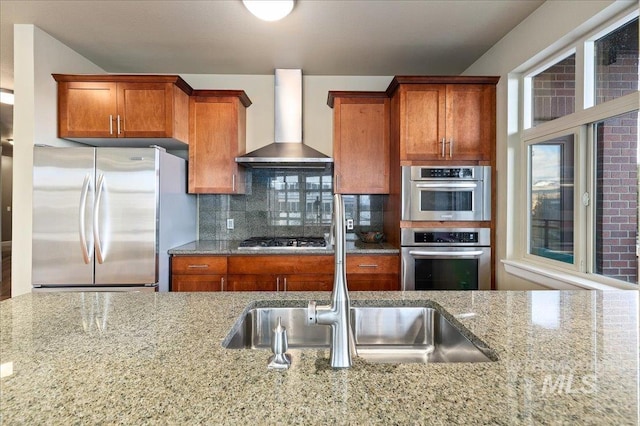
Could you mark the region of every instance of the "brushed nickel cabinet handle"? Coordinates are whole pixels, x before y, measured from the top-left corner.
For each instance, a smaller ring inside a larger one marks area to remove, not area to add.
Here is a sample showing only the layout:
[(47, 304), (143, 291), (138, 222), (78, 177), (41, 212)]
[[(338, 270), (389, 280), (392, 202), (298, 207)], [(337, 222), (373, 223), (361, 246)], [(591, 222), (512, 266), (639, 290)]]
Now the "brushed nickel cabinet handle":
[(376, 264), (359, 264), (358, 267), (365, 268), (376, 268), (379, 266)]
[(117, 134), (120, 135), (121, 131), (121, 119), (119, 114), (117, 117)]
[(187, 266), (189, 267), (187, 268), (200, 268), (200, 269), (204, 268), (208, 268), (210, 266), (207, 264), (191, 264)]
[(109, 115), (109, 125), (110, 133), (112, 136), (113, 132), (113, 115)]
[(221, 277), (221, 281), (220, 290), (221, 292), (224, 291), (224, 285), (225, 281), (224, 277)]

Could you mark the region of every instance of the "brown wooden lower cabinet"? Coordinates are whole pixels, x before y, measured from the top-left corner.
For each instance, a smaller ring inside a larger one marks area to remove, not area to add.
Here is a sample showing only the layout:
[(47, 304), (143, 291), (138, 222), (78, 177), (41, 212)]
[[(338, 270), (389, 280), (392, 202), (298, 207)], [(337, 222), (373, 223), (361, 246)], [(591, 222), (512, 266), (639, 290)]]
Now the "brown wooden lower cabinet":
[(173, 255), (171, 259), (171, 282), (170, 287), (171, 291), (182, 292), (211, 291), (222, 291), (226, 290), (227, 261), (227, 256), (177, 256)]
[(351, 291), (394, 291), (400, 289), (399, 268), (399, 255), (347, 255), (346, 270), (348, 289)]
[[(171, 291), (332, 291), (334, 278), (334, 257), (330, 255), (308, 255), (204, 256), (185, 256), (173, 255), (172, 262)], [(399, 274), (399, 255), (351, 255), (347, 256), (346, 271), (349, 291), (387, 291), (400, 289)]]

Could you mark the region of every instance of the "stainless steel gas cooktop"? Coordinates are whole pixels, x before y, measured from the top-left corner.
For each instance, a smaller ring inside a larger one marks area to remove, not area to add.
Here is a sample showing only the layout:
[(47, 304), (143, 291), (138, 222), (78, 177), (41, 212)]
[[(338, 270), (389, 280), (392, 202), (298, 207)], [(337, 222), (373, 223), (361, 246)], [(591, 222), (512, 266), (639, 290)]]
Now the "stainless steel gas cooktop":
[(256, 250), (283, 249), (321, 249), (326, 248), (326, 240), (322, 237), (252, 237), (242, 241), (239, 245), (239, 249)]

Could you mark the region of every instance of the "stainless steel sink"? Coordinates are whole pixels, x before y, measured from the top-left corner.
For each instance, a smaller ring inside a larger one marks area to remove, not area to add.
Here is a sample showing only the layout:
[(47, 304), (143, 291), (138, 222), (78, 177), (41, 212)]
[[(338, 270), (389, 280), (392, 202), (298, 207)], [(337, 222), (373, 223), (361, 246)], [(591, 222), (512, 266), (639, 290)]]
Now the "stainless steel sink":
[[(455, 362), (488, 362), (497, 360), (496, 354), (460, 324), (454, 325), (436, 307), (424, 307), (390, 306), (384, 307), (352, 306), (350, 311), (352, 328), (358, 356), (372, 362), (396, 363)], [(328, 348), (331, 340), (330, 327), (307, 326), (307, 307), (256, 307), (248, 310), (238, 321), (222, 344), (227, 349), (270, 349), (272, 333), (279, 317), (287, 332), (289, 348)]]

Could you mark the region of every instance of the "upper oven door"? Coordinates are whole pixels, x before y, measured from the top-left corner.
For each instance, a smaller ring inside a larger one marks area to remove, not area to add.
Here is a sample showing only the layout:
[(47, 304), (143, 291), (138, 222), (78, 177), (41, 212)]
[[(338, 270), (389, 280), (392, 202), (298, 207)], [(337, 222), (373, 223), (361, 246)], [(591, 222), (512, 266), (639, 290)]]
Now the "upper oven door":
[(413, 221), (483, 221), (490, 220), (491, 213), (490, 194), (491, 185), (490, 166), (474, 166), (453, 168), (446, 167), (405, 166), (402, 169), (402, 220)]
[(482, 181), (412, 181), (403, 195), (408, 204), (407, 208), (403, 210), (403, 220), (420, 221), (480, 221), (485, 220), (483, 195), (484, 191), (484, 185)]

